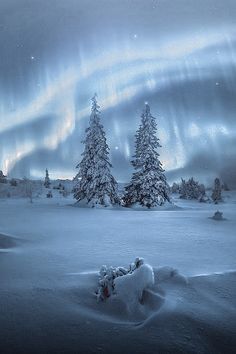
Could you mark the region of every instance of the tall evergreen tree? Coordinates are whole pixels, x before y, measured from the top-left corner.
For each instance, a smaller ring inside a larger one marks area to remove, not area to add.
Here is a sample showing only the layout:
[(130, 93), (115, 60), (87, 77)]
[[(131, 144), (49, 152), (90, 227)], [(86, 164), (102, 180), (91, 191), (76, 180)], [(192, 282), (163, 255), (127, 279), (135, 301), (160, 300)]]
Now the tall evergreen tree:
[(74, 188), (74, 197), (79, 202), (84, 200), (88, 204), (92, 206), (99, 204), (105, 206), (111, 205), (119, 203), (119, 198), (117, 192), (117, 183), (110, 171), (112, 166), (109, 160), (109, 148), (106, 140), (104, 128), (100, 121), (100, 115), (99, 106), (95, 95), (92, 99), (92, 105), (90, 119), (90, 124), (86, 131), (86, 139), (82, 142), (86, 145), (84, 151), (82, 154), (82, 160), (76, 167), (79, 171), (75, 178), (77, 182)]
[(149, 208), (164, 204), (167, 201), (169, 201), (169, 189), (159, 157), (158, 148), (161, 147), (159, 140), (156, 135), (157, 129), (156, 119), (151, 114), (149, 105), (147, 103), (141, 117), (141, 123), (135, 136), (136, 139), (135, 144), (135, 153), (134, 158), (131, 162), (136, 172), (133, 173), (130, 184), (125, 189), (125, 193), (123, 198), (125, 206), (130, 206), (137, 203), (141, 205)]
[(46, 172), (45, 178), (44, 185), (46, 188), (50, 188), (51, 181), (50, 183), (50, 181), (48, 169), (47, 168), (45, 172)]
[(212, 196), (211, 197), (215, 204), (216, 204), (221, 201), (222, 201), (221, 190), (222, 192), (220, 180), (219, 178), (216, 178), (214, 182), (214, 188), (212, 194)]

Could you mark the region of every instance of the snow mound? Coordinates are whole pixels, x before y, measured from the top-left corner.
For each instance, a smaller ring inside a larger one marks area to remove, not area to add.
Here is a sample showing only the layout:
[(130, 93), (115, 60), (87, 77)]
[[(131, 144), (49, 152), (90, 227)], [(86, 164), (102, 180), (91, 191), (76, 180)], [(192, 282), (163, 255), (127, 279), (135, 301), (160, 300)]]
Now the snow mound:
[(17, 240), (13, 237), (2, 234), (0, 234), (0, 249), (7, 249), (12, 248), (17, 246), (18, 242), (18, 240)]
[[(90, 272), (77, 275), (75, 275), (74, 286), (69, 291), (69, 298), (76, 306), (73, 311), (75, 311), (79, 314), (96, 320), (97, 321), (108, 322), (113, 324), (128, 325), (135, 326), (146, 321), (161, 309), (166, 299), (156, 290), (145, 287), (154, 285), (154, 276), (152, 267), (145, 265), (140, 267), (139, 271), (129, 275), (128, 286), (126, 275), (116, 278), (116, 293), (109, 297), (104, 301), (96, 301), (95, 286), (99, 278), (99, 274)], [(143, 284), (138, 286), (135, 281), (136, 278), (142, 279)], [(124, 279), (117, 281), (117, 280), (122, 278)]]
[(125, 275), (117, 276), (114, 280), (114, 289), (109, 297), (105, 298), (105, 301), (96, 301), (97, 294), (95, 288), (95, 284), (99, 283), (100, 273), (96, 272), (86, 272), (74, 274), (75, 278), (74, 289), (70, 294), (77, 305), (77, 311), (98, 321), (104, 321), (123, 325), (140, 326), (144, 326), (152, 319), (159, 316), (165, 309), (169, 310), (175, 302), (175, 294), (178, 289), (186, 289), (187, 279), (176, 270), (170, 267), (164, 267), (153, 269), (149, 264), (142, 264), (139, 267)]
[(146, 289), (153, 287), (154, 283), (154, 275), (153, 268), (147, 264), (143, 264), (132, 273), (118, 277), (114, 281), (114, 286), (117, 296), (122, 302), (126, 304), (128, 311), (132, 312), (136, 310), (138, 305), (144, 303), (144, 298), (143, 294)]
[(212, 219), (217, 221), (221, 221), (226, 220), (223, 216), (223, 212), (221, 212), (217, 210), (211, 218)]
[(183, 284), (187, 284), (187, 278), (181, 274), (179, 272), (177, 269), (167, 266), (163, 267), (161, 267), (155, 270), (155, 283), (157, 283), (157, 284), (166, 282), (171, 281), (172, 283)]
[(88, 203), (86, 200), (81, 200), (83, 201), (78, 201), (72, 204), (71, 205), (71, 206), (83, 209), (89, 209), (106, 210), (121, 210), (126, 209), (119, 205), (118, 203), (113, 205), (108, 203), (103, 205), (96, 203), (92, 201)]

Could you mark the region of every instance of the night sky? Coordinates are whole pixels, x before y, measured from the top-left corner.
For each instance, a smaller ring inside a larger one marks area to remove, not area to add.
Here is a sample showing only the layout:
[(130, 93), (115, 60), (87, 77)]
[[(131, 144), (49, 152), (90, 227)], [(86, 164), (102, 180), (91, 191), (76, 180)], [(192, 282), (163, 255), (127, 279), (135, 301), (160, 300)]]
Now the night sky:
[(10, 176), (20, 177), (29, 176), (35, 178), (42, 177), (47, 166), (52, 178), (72, 178), (76, 173), (75, 167), (84, 148), (81, 143), (88, 120), (90, 109), (90, 99), (96, 91), (101, 109), (101, 117), (110, 147), (114, 176), (120, 181), (128, 181), (132, 170), (129, 162), (133, 153), (134, 134), (138, 126), (144, 102), (148, 101), (153, 115), (157, 117), (159, 138), (161, 142), (160, 157), (170, 181), (192, 175), (209, 184), (217, 176), (230, 185), (236, 184), (236, 0), (46, 0), (0, 0), (0, 168)]

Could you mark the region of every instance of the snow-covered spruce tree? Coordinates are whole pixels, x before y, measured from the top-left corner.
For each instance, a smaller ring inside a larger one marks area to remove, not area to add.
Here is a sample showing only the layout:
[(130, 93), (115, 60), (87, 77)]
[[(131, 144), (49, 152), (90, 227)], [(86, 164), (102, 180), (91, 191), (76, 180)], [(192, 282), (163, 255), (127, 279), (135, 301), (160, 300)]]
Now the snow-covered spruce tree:
[(7, 183), (7, 177), (3, 174), (2, 170), (0, 170), (0, 183)]
[(49, 176), (48, 169), (46, 169), (46, 174), (45, 178), (44, 185), (46, 188), (50, 188), (50, 184), (51, 184)]
[(205, 192), (205, 187), (203, 184), (199, 184), (199, 182), (194, 180), (194, 178), (193, 177), (186, 181), (183, 179), (181, 180), (180, 191), (180, 198), (183, 199), (197, 199), (200, 201), (206, 201), (204, 200)]
[(211, 197), (214, 203), (216, 204), (221, 201), (222, 201), (221, 190), (221, 186), (220, 179), (218, 178), (216, 178), (214, 182), (214, 187)]
[(119, 203), (119, 199), (117, 191), (117, 183), (110, 170), (112, 166), (109, 160), (109, 148), (106, 140), (104, 128), (100, 121), (100, 116), (99, 105), (97, 104), (96, 95), (92, 99), (92, 105), (90, 119), (90, 124), (86, 131), (86, 137), (84, 141), (85, 147), (84, 151), (82, 154), (82, 160), (76, 167), (79, 171), (75, 178), (77, 182), (74, 188), (74, 197), (79, 202), (84, 201), (89, 205), (93, 207), (97, 205), (107, 206), (117, 204)]
[(174, 182), (172, 185), (171, 190), (172, 193), (179, 193), (180, 187), (178, 183)]
[(169, 196), (169, 189), (159, 157), (158, 148), (161, 147), (159, 140), (156, 135), (157, 129), (156, 119), (151, 114), (149, 105), (145, 103), (145, 108), (141, 116), (141, 123), (135, 136), (135, 153), (134, 158), (131, 162), (136, 172), (133, 173), (130, 183), (125, 188), (125, 192), (123, 198), (124, 206), (131, 206), (135, 204), (139, 204), (149, 208), (164, 204), (166, 201), (170, 201)]

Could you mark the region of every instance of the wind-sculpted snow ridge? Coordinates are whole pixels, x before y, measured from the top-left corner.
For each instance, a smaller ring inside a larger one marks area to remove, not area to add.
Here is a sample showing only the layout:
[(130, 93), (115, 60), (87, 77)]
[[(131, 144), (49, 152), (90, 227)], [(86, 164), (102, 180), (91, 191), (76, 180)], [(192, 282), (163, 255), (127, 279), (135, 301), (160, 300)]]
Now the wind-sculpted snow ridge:
[(20, 240), (19, 240), (14, 237), (8, 235), (2, 234), (0, 234), (0, 251), (3, 250), (7, 250), (15, 247), (19, 244)]
[[(172, 267), (163, 267), (154, 269), (154, 281), (153, 286), (144, 290), (140, 301), (134, 304), (129, 298), (128, 286), (125, 293), (122, 288), (122, 297), (118, 294), (98, 303), (94, 294), (98, 277), (97, 273), (90, 273), (79, 276), (79, 285), (78, 289), (72, 291), (73, 294), (71, 300), (76, 303), (75, 311), (97, 321), (103, 321), (122, 326), (127, 326), (131, 329), (148, 328), (148, 330), (153, 328), (161, 333), (174, 331), (172, 335), (178, 343), (178, 335), (184, 342), (177, 344), (190, 350), (192, 345), (190, 339), (197, 342), (201, 335), (201, 344), (205, 349), (209, 346), (216, 345), (212, 342), (212, 336), (218, 336), (217, 341), (223, 346), (227, 344), (227, 340), (233, 341), (232, 333), (236, 328), (236, 271), (227, 272), (219, 274), (202, 275), (187, 278)], [(165, 339), (161, 338), (161, 334), (159, 340), (164, 344)], [(123, 295), (127, 295), (127, 302)], [(187, 333), (183, 339), (183, 332)], [(132, 288), (130, 294), (132, 301)], [(200, 343), (195, 343), (197, 348)], [(198, 353), (203, 353), (202, 348)]]

